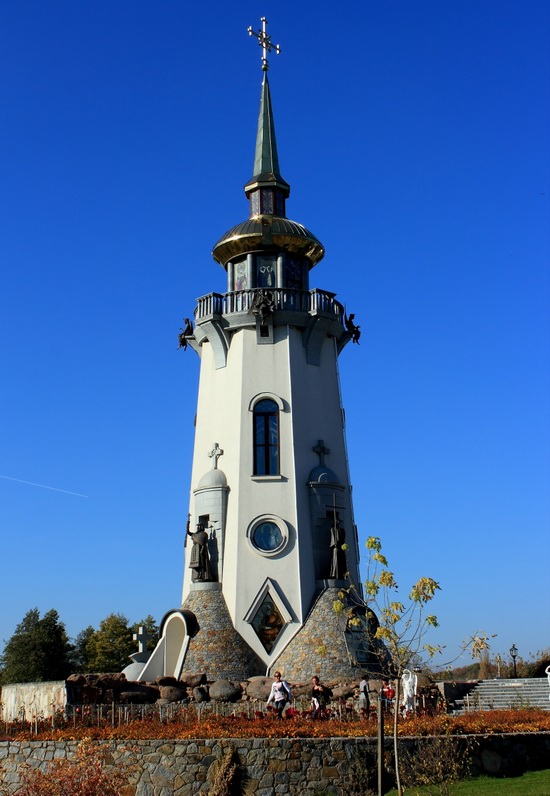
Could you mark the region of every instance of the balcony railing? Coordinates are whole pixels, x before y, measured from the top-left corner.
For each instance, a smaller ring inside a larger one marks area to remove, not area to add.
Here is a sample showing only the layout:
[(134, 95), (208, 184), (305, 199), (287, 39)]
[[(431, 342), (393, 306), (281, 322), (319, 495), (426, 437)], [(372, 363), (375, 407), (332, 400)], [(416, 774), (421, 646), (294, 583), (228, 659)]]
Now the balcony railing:
[(313, 314), (322, 313), (331, 315), (343, 324), (344, 318), (344, 310), (342, 305), (337, 301), (332, 293), (316, 289), (308, 291), (282, 288), (271, 288), (267, 289), (251, 289), (223, 294), (211, 293), (198, 299), (195, 317), (197, 322), (209, 316), (251, 312), (255, 297), (263, 291), (268, 294), (271, 301), (271, 308), (274, 312), (279, 310), (301, 312)]

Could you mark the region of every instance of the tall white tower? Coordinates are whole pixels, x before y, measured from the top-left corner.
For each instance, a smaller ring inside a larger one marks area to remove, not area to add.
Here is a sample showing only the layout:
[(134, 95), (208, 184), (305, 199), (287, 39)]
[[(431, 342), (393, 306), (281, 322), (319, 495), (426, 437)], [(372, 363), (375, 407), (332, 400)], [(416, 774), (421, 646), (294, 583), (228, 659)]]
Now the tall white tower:
[(253, 175), (244, 188), (250, 207), (249, 218), (223, 235), (213, 248), (213, 257), (227, 272), (227, 293), (201, 296), (195, 311), (195, 326), (180, 336), (183, 346), (190, 345), (201, 358), (182, 607), (164, 618), (163, 631), (171, 650), (163, 654), (171, 663), (164, 671), (205, 670), (213, 677), (240, 677), (263, 673), (276, 666), (297, 680), (318, 673), (345, 676), (367, 661), (366, 624), (348, 623), (351, 613), (338, 618), (331, 607), (337, 590), (350, 582), (360, 590), (357, 532), (354, 523), (345, 438), (345, 422), (338, 377), (338, 356), (352, 337), (354, 327), (331, 291), (310, 288), (309, 273), (325, 254), (322, 244), (307, 228), (285, 216), (290, 187), (280, 173), (267, 68), (267, 54), (272, 45), (264, 27), (256, 35), (262, 46), (263, 73)]
[(344, 417), (338, 378), (338, 355), (350, 339), (341, 304), (326, 290), (310, 289), (309, 273), (325, 254), (322, 244), (307, 228), (286, 218), (286, 202), (291, 189), (280, 173), (267, 68), (267, 55), (264, 51), (263, 74), (253, 176), (243, 189), (250, 204), (250, 217), (223, 235), (214, 247), (213, 257), (227, 272), (227, 293), (200, 297), (196, 311), (193, 346), (201, 358), (190, 511), (192, 526), (203, 525), (208, 535), (211, 580), (204, 581), (189, 564), (195, 544), (187, 543), (183, 598), (184, 606), (194, 591), (221, 590), (234, 627), (268, 668), (304, 624), (316, 596), (348, 574), (354, 585), (359, 585), (357, 534), (354, 523), (346, 453)]

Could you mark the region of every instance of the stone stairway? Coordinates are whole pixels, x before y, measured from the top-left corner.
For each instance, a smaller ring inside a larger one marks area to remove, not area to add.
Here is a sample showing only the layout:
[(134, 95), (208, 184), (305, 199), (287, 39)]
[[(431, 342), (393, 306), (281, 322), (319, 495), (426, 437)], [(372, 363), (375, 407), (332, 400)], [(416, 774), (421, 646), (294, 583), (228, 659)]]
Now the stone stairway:
[(497, 679), (480, 681), (464, 698), (456, 701), (457, 708), (456, 713), (462, 713), (474, 710), (492, 710), (516, 708), (538, 708), (550, 711), (550, 702), (549, 698), (550, 690), (547, 678), (518, 678), (506, 680)]

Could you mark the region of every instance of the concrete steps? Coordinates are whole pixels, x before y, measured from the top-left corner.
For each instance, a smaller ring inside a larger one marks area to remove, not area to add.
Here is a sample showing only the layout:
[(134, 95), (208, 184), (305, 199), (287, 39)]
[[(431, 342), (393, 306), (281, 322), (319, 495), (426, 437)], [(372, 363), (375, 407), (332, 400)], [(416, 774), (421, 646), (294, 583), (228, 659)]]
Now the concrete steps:
[(481, 681), (461, 700), (455, 700), (459, 709), (454, 713), (462, 713), (474, 710), (490, 710), (526, 708), (538, 708), (550, 711), (549, 683), (547, 678), (515, 678), (517, 679), (502, 680), (498, 679)]

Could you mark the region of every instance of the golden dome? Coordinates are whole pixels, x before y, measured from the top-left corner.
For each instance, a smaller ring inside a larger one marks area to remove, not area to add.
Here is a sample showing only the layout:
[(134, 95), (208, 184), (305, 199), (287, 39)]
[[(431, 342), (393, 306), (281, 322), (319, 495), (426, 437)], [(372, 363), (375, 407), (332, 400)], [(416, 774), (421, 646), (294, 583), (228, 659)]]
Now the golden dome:
[(254, 216), (232, 228), (221, 237), (214, 247), (212, 253), (214, 259), (225, 267), (230, 260), (240, 255), (260, 249), (273, 248), (306, 257), (311, 262), (310, 269), (323, 258), (325, 252), (324, 247), (316, 237), (302, 225), (289, 219), (273, 215), (259, 215)]

